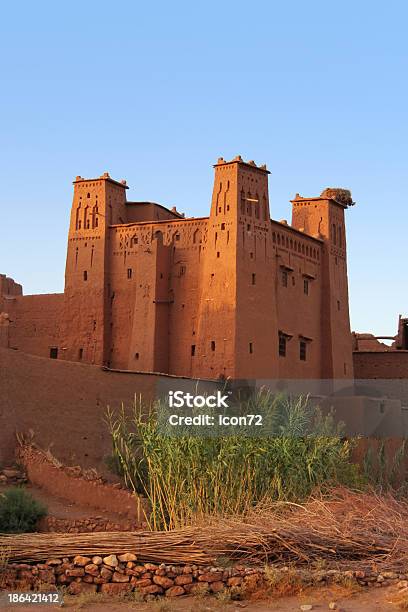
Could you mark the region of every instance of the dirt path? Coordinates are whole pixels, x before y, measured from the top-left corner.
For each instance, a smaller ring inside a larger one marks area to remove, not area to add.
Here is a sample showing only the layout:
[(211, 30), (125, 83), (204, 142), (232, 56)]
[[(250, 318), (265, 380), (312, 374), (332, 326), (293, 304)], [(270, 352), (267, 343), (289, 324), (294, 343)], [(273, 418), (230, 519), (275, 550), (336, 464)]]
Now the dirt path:
[[(70, 502), (65, 499), (56, 497), (51, 495), (45, 490), (31, 484), (24, 485), (24, 487), (35, 499), (43, 503), (47, 507), (48, 515), (58, 519), (73, 520), (78, 520), (99, 517), (113, 523), (122, 523), (126, 520), (123, 516), (101, 510), (84, 505), (80, 505)], [(0, 486), (0, 494), (9, 488), (9, 486)]]
[[(171, 600), (162, 599), (147, 603), (141, 603), (136, 601), (120, 602), (114, 599), (98, 601), (98, 596), (84, 597), (67, 597), (63, 607), (73, 611), (82, 610), (89, 612), (125, 612), (130, 609), (142, 612), (264, 612), (272, 611), (279, 612), (289, 612), (300, 611), (302, 605), (312, 604), (312, 611), (321, 612), (329, 610), (329, 602), (336, 602), (338, 611), (347, 612), (399, 612), (398, 602), (400, 598), (397, 587), (361, 589), (353, 591), (340, 587), (333, 586), (319, 589), (310, 589), (300, 595), (275, 599), (267, 597), (257, 601), (229, 602), (217, 597), (184, 597)], [(62, 609), (57, 606), (43, 606), (35, 605), (36, 612), (49, 612)], [(8, 611), (26, 612), (28, 606), (9, 606), (1, 609)], [(406, 601), (408, 606), (408, 595)]]

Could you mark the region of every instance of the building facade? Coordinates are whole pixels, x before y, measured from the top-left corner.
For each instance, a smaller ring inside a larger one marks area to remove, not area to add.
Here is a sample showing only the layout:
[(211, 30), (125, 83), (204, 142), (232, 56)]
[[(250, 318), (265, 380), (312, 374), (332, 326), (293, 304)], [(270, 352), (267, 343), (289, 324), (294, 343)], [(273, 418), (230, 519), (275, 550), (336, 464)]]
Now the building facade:
[(238, 157), (228, 162), (220, 158), (216, 165), (210, 215), (202, 218), (186, 218), (175, 210), (154, 203), (126, 201), (126, 181), (116, 182), (107, 173), (96, 179), (76, 177), (69, 229), (64, 294), (23, 296), (21, 286), (0, 275), (0, 345), (43, 356), (102, 365), (113, 369), (174, 374), (197, 378), (353, 378), (352, 342), (349, 319), (346, 249), (345, 209), (353, 203), (349, 190), (327, 189), (318, 197), (306, 198), (297, 194), (292, 203), (292, 222), (271, 220), (268, 191), (268, 169)]

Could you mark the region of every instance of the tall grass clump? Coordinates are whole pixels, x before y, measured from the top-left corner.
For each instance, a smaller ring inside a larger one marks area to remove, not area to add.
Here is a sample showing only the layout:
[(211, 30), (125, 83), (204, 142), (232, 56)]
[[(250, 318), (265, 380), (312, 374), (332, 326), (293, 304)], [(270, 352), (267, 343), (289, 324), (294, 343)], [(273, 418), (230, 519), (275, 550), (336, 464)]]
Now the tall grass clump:
[(113, 457), (128, 487), (148, 498), (152, 513), (147, 519), (151, 529), (172, 529), (188, 525), (201, 518), (211, 515), (245, 515), (259, 503), (272, 500), (301, 500), (307, 497), (314, 488), (326, 485), (356, 483), (357, 468), (351, 461), (352, 444), (343, 438), (341, 428), (334, 423), (333, 415), (325, 416), (303, 396), (294, 400), (281, 396), (277, 398), (264, 390), (244, 401), (240, 406), (242, 414), (261, 410), (268, 418), (268, 436), (254, 437), (251, 432), (245, 430), (220, 437), (207, 437), (187, 435), (167, 436), (158, 425), (158, 412), (164, 407), (158, 402), (146, 407), (141, 399), (136, 399), (130, 417), (123, 407), (117, 414), (108, 410), (107, 419), (113, 445)]
[(369, 485), (376, 491), (380, 493), (391, 492), (399, 497), (406, 497), (408, 493), (407, 462), (407, 444), (405, 439), (398, 444), (398, 440), (388, 439), (377, 439), (373, 438), (367, 441), (367, 446), (363, 455), (362, 462), (362, 472), (363, 476)]

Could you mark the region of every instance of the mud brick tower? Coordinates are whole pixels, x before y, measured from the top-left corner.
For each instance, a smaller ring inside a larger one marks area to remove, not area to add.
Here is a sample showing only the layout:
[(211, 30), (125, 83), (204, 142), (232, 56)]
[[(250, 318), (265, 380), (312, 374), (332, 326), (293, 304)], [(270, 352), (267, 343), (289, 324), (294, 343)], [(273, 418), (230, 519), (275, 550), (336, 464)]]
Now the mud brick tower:
[(109, 368), (210, 378), (349, 378), (353, 377), (352, 348), (349, 319), (346, 252), (345, 209), (353, 204), (350, 191), (342, 189), (325, 189), (319, 197), (306, 198), (297, 195), (292, 202), (292, 224), (271, 220), (268, 191), (268, 170), (239, 156), (228, 162), (221, 157), (215, 165), (215, 178), (209, 217), (190, 218), (156, 203), (126, 201), (126, 181), (115, 181), (107, 173), (96, 179), (75, 178), (69, 231), (64, 294), (23, 297), (18, 290), (7, 294), (11, 281), (2, 276), (0, 307), (2, 332), (0, 337), (9, 347), (60, 359), (104, 365)]

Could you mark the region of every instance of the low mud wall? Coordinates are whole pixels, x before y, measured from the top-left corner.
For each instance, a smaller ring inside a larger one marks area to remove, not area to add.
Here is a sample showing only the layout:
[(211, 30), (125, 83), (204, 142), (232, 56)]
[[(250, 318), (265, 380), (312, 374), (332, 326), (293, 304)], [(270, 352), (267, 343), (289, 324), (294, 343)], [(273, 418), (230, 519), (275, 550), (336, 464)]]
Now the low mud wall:
[(119, 485), (106, 483), (95, 473), (83, 471), (80, 467), (75, 468), (65, 467), (61, 465), (54, 465), (46, 453), (32, 446), (19, 447), (17, 454), (18, 461), (23, 466), (29, 482), (40, 487), (52, 495), (80, 505), (84, 505), (128, 518), (134, 526), (143, 526), (145, 522), (145, 516), (144, 512), (149, 508), (145, 499), (133, 494)]

